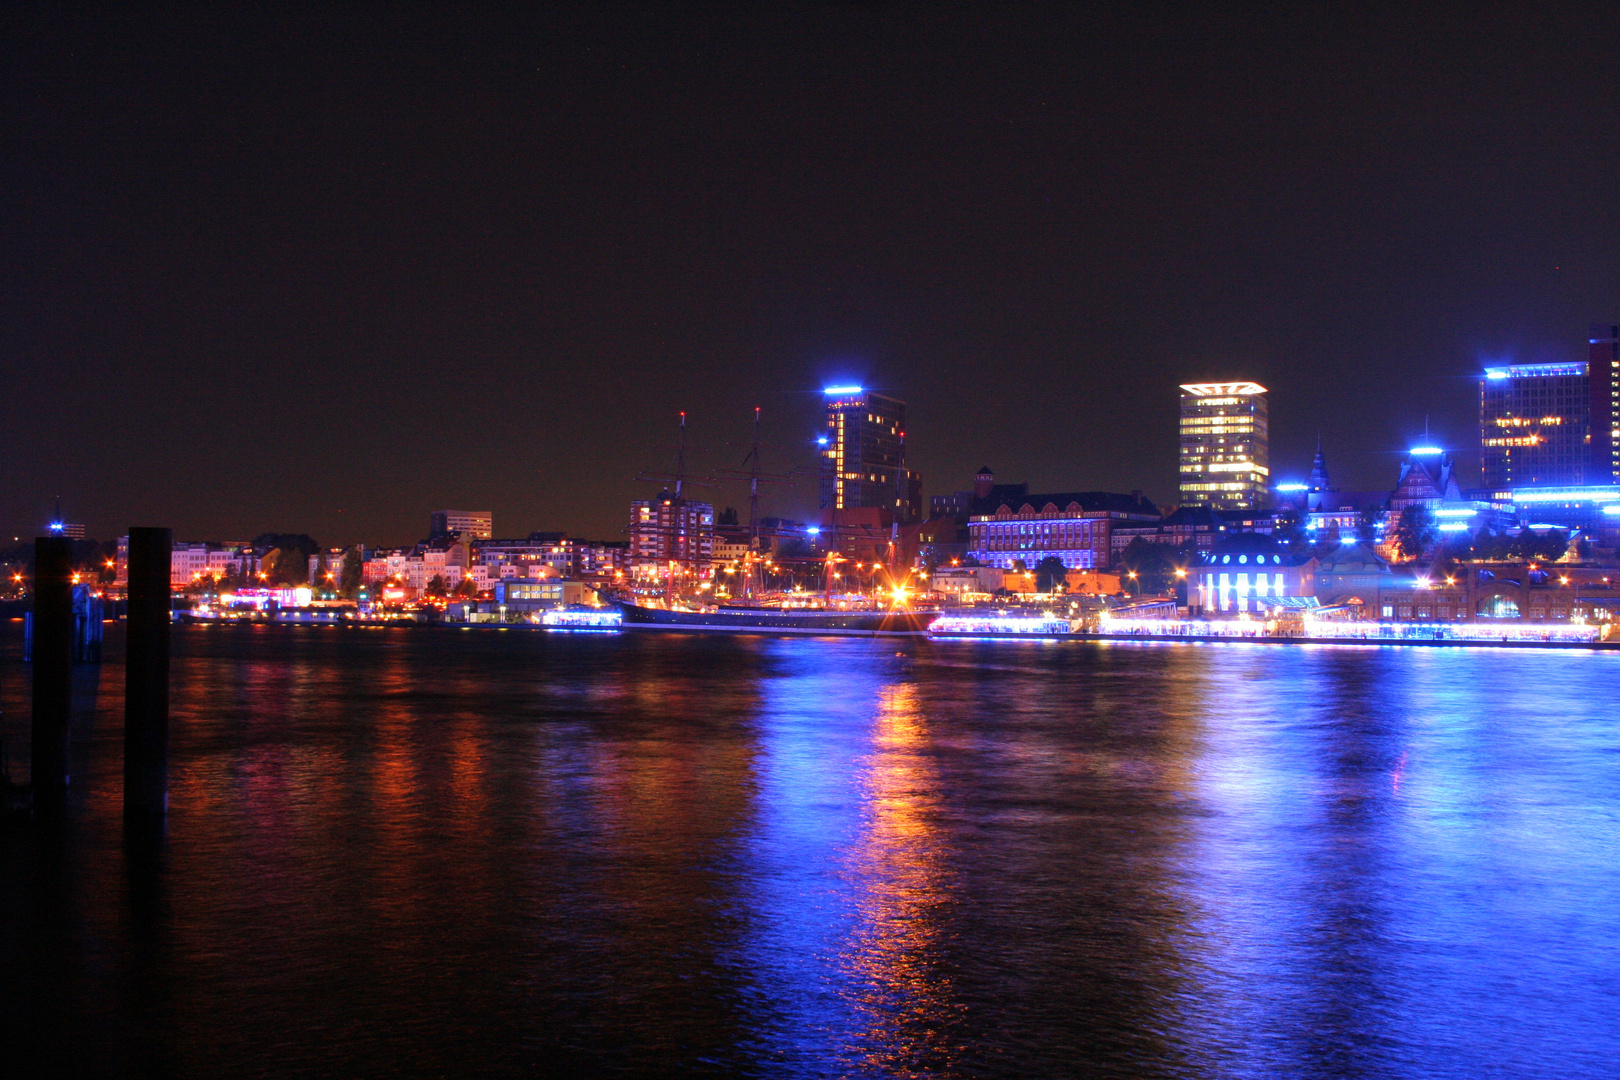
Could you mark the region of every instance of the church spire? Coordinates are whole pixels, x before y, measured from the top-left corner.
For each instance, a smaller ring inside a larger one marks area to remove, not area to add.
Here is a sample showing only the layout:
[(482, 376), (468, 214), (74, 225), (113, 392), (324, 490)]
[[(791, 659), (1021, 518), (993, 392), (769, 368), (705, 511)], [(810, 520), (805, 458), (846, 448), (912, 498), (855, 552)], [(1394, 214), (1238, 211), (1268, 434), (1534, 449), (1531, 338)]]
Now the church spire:
[(1313, 463), (1308, 486), (1308, 490), (1312, 492), (1326, 492), (1329, 488), (1329, 478), (1322, 449), (1321, 438), (1319, 431), (1317, 448)]

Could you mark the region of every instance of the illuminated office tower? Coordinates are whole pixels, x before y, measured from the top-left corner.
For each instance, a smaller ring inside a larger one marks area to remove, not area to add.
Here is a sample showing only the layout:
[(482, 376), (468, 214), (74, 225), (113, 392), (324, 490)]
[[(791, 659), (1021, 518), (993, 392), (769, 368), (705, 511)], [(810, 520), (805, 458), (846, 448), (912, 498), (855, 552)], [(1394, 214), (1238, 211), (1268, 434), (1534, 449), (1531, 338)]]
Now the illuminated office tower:
[(1265, 505), (1269, 487), (1267, 389), (1253, 382), (1229, 382), (1181, 385), (1180, 454), (1180, 498), (1182, 505), (1203, 506), (1218, 510), (1248, 510)]
[(1620, 325), (1591, 325), (1589, 336), (1589, 378), (1591, 397), (1590, 415), (1591, 435), (1591, 474), (1587, 482), (1594, 484), (1620, 483)]
[(1592, 467), (1590, 421), (1593, 401), (1586, 362), (1489, 367), (1480, 382), (1480, 407), (1482, 486), (1494, 489), (1555, 485), (1583, 485), (1608, 477)]
[(430, 536), (436, 538), (453, 536), (464, 533), (475, 539), (488, 540), (493, 536), (492, 511), (441, 510), (430, 513)]
[(820, 500), (822, 509), (883, 508), (895, 513), (902, 522), (915, 519), (920, 495), (916, 475), (905, 469), (904, 450), (905, 403), (870, 392), (859, 386), (833, 386), (825, 389), (826, 430), (818, 440), (823, 460)]

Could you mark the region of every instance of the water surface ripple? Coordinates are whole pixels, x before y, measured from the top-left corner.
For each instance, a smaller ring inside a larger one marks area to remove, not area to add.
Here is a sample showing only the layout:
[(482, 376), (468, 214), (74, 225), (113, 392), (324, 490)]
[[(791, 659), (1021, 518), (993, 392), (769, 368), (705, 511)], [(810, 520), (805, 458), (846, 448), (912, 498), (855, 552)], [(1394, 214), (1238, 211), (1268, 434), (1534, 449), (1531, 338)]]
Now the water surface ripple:
[[(0, 834), (0, 1055), (37, 1058), (38, 1075), (146, 1076), (680, 1074), (755, 1076), (1400, 1077), (1614, 1077), (1620, 1053), (1620, 724), (1614, 702), (1620, 656), (1571, 652), (1227, 645), (875, 641), (261, 627), (180, 627), (175, 638), (171, 819), (161, 841), (123, 834), (120, 813), (121, 664), (79, 672), (74, 808), (61, 836), (13, 825)], [(9, 623), (0, 677), (3, 732), (19, 776), (26, 767), (27, 676)]]

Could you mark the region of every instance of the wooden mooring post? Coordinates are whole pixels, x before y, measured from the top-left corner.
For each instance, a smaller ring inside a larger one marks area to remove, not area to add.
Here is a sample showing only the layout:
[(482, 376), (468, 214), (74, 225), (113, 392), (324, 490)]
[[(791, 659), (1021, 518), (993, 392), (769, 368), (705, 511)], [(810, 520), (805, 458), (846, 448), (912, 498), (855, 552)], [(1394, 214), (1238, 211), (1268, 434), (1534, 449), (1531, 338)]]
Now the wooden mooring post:
[(31, 653), (32, 667), (31, 786), (36, 810), (48, 812), (62, 808), (69, 782), (69, 725), (71, 713), (71, 674), (74, 621), (72, 597), (71, 541), (64, 536), (36, 537)]
[(172, 533), (170, 529), (132, 527), (129, 532), (124, 780), (125, 819), (161, 818), (168, 810), (167, 764), (171, 611), (170, 586)]

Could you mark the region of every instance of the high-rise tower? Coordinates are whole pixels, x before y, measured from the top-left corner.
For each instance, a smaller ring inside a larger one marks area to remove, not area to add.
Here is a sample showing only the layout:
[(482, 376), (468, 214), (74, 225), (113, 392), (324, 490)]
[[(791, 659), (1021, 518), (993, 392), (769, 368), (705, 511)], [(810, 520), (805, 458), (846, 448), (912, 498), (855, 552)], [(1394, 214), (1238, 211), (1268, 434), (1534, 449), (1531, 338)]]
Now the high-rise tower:
[(1588, 482), (1594, 484), (1620, 483), (1620, 325), (1598, 324), (1590, 327), (1588, 373), (1590, 389), (1591, 471)]
[(1584, 485), (1609, 476), (1592, 468), (1591, 420), (1593, 403), (1587, 362), (1503, 366), (1487, 368), (1480, 384), (1482, 486), (1493, 489), (1553, 485)]
[(900, 521), (910, 521), (918, 513), (913, 501), (920, 501), (916, 474), (906, 469), (904, 456), (905, 404), (898, 400), (864, 390), (861, 386), (833, 386), (825, 389), (826, 431), (819, 441), (823, 458), (821, 501), (822, 509), (841, 510), (874, 507), (892, 511)]
[(1269, 436), (1266, 389), (1254, 382), (1182, 384), (1181, 388), (1180, 455), (1180, 497), (1183, 505), (1204, 506), (1220, 510), (1246, 510), (1259, 508), (1267, 498), (1269, 482)]

